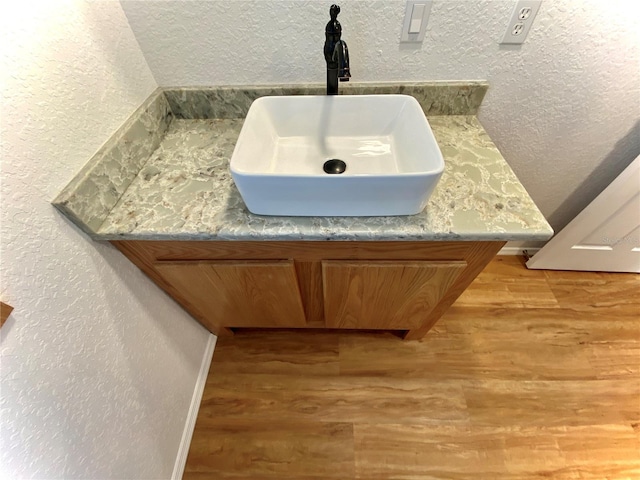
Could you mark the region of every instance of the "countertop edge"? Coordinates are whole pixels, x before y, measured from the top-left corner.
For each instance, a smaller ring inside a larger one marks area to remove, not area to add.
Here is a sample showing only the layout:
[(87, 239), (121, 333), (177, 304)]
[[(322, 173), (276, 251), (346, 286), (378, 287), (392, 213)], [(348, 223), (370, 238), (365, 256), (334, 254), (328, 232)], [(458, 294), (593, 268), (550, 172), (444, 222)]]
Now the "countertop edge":
[(158, 234), (154, 233), (118, 234), (102, 234), (96, 233), (91, 235), (92, 239), (99, 241), (210, 241), (231, 242), (235, 241), (276, 242), (292, 241), (309, 242), (374, 242), (378, 241), (393, 242), (413, 242), (417, 241), (434, 242), (468, 241), (473, 242), (481, 241), (486, 242), (535, 241), (548, 241), (553, 235), (553, 230), (546, 232), (541, 232), (522, 234), (510, 234), (503, 236), (496, 235), (486, 236), (458, 234), (432, 236), (426, 235), (406, 235), (402, 236), (380, 235), (374, 237), (337, 235), (328, 236), (294, 235), (266, 236), (221, 236), (213, 234)]

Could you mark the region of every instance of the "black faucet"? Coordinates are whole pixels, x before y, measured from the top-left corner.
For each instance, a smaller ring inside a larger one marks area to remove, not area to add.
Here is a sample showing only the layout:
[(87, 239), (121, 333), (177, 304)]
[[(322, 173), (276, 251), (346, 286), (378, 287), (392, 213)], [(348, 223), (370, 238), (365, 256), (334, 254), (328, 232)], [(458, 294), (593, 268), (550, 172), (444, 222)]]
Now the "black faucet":
[(327, 24), (325, 30), (325, 35), (324, 54), (327, 65), (327, 95), (338, 95), (338, 79), (341, 81), (348, 81), (351, 76), (350, 72), (348, 48), (346, 42), (341, 40), (342, 28), (337, 18), (341, 8), (337, 5), (333, 4), (330, 8), (330, 15), (331, 19)]

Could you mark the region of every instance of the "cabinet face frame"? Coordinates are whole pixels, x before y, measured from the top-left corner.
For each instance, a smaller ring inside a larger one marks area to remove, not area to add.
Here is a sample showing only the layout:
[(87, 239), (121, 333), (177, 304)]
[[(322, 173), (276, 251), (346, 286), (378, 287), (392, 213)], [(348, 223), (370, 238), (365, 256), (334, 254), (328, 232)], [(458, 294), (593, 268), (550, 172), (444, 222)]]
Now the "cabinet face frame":
[(421, 339), (506, 243), (501, 241), (443, 242), (427, 242), (399, 241), (395, 242), (307, 241), (274, 242), (270, 241), (162, 241), (125, 240), (110, 242), (208, 329), (219, 336), (233, 335), (229, 325), (223, 324), (212, 325), (194, 305), (180, 295), (179, 291), (165, 280), (154, 264), (164, 262), (222, 260), (256, 261), (261, 260), (291, 260), (294, 264), (306, 319), (306, 328), (325, 328), (322, 268), (322, 261), (346, 260), (351, 261), (465, 261), (466, 266), (426, 317), (420, 327), (402, 331), (405, 339)]

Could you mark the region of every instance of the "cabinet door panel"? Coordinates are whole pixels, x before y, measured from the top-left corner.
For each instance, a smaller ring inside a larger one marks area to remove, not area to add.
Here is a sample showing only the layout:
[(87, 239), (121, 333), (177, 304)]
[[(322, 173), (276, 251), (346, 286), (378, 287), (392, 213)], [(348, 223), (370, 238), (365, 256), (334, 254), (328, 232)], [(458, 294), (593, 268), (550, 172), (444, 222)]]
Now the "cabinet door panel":
[(164, 279), (180, 292), (182, 299), (198, 310), (208, 320), (214, 325), (230, 327), (293, 327), (306, 325), (297, 278), (293, 261), (224, 261), (220, 262), (202, 261), (185, 261), (183, 262), (158, 262), (153, 265)]
[(325, 313), (327, 327), (334, 328), (391, 329), (411, 329), (419, 327), (428, 315), (466, 267), (466, 261), (403, 261), (399, 262), (387, 261), (322, 261)]

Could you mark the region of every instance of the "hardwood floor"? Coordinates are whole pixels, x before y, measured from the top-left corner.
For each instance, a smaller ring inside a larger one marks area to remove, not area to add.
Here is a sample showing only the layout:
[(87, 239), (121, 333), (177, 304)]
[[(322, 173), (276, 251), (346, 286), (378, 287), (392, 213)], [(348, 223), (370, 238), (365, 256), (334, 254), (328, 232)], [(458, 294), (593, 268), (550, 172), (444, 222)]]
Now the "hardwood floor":
[(248, 331), (218, 340), (185, 470), (184, 479), (491, 479), (640, 479), (640, 275), (541, 271), (528, 271), (519, 257), (496, 257), (423, 340), (406, 342), (389, 333), (298, 331)]

